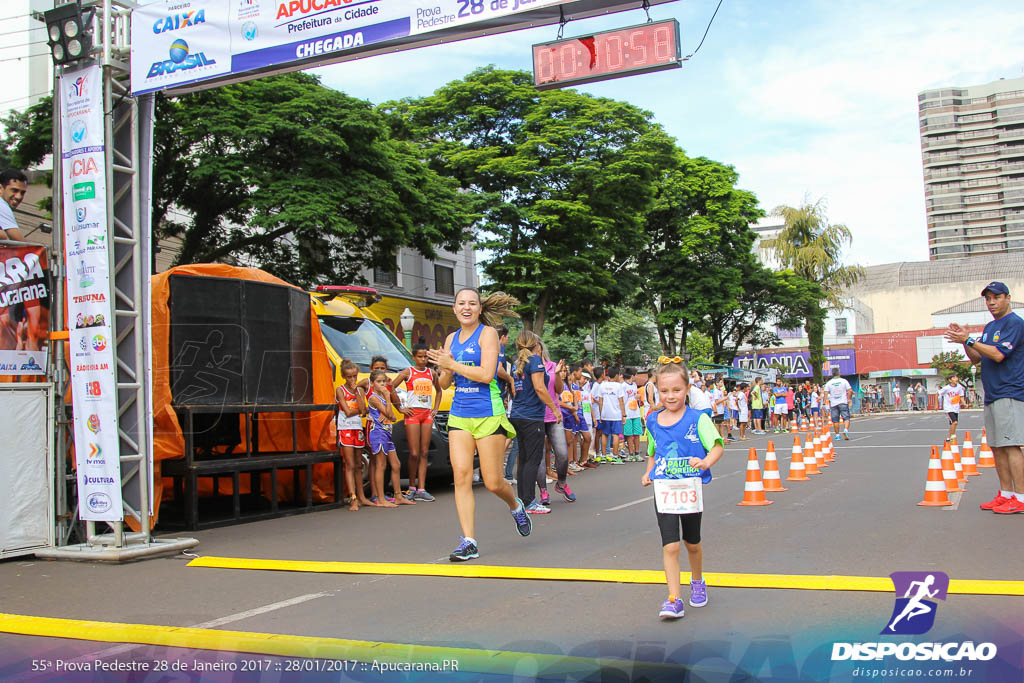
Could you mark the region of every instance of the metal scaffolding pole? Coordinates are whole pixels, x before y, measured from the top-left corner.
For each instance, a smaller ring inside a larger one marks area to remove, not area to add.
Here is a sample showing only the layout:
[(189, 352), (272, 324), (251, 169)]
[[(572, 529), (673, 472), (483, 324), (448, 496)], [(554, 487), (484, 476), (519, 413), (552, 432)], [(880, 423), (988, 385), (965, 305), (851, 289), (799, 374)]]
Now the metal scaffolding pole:
[[(122, 496), (125, 522), (103, 522), (111, 531), (100, 533), (95, 522), (86, 522), (86, 542), (37, 552), (36, 556), (54, 559), (124, 561), (188, 549), (199, 542), (193, 538), (155, 539), (151, 536), (153, 491), (152, 463), (150, 341), (151, 310), (149, 282), (151, 248), (149, 211), (151, 191), (153, 116), (153, 97), (143, 98), (142, 104), (130, 94), (128, 29), (132, 4), (102, 0), (102, 11), (98, 16), (103, 84), (107, 204), (107, 244), (114, 317), (117, 411)], [(65, 486), (65, 451), (58, 448), (57, 485)], [(60, 159), (60, 136), (54, 133), (55, 159)], [(62, 249), (54, 255), (61, 260), (60, 274), (65, 274)], [(58, 420), (58, 444), (64, 431)], [(124, 529), (131, 519), (135, 532)], [(59, 116), (55, 118), (55, 129), (60, 126)]]

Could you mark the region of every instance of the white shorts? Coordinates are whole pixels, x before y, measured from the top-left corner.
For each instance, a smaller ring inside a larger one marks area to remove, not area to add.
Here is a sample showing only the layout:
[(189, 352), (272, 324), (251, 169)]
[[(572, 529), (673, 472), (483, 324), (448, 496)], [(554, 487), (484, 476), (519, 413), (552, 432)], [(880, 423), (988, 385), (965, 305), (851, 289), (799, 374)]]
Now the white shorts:
[(788, 415), (788, 406), (785, 404), (779, 405), (777, 403), (774, 409), (774, 414), (779, 415)]

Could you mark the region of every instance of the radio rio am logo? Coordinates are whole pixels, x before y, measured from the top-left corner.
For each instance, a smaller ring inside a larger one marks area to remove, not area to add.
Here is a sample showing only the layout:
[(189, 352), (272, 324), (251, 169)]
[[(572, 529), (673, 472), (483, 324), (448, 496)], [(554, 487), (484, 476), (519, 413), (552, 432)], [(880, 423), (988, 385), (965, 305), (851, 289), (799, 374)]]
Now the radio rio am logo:
[(917, 635), (924, 634), (932, 628), (936, 616), (937, 606), (935, 599), (946, 600), (949, 583), (948, 574), (937, 572), (895, 572), (890, 575), (893, 581), (896, 597), (893, 612), (886, 627), (881, 631), (881, 635)]

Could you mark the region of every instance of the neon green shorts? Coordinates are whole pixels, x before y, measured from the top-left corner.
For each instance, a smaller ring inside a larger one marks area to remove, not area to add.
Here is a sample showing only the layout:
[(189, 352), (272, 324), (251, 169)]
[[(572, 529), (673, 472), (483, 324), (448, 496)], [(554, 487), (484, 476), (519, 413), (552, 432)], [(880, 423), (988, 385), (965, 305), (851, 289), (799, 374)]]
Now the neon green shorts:
[(498, 434), (504, 431), (506, 436), (511, 439), (516, 437), (516, 431), (505, 414), (494, 416), (473, 418), (450, 416), (448, 422), (448, 431), (459, 430), (468, 432), (477, 440)]

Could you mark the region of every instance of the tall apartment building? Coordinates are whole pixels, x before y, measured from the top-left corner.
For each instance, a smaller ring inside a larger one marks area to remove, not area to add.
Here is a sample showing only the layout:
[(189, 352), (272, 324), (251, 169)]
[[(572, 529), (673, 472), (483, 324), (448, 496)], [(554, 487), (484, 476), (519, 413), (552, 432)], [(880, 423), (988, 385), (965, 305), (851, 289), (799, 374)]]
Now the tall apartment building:
[(32, 13), (54, 8), (54, 0), (0, 0), (0, 64), (3, 68), (3, 89), (0, 93), (0, 119), (4, 118), (12, 111), (22, 111), (35, 104), (52, 90), (53, 69), (49, 49), (46, 43), (46, 29), (43, 23), (32, 18)]
[(974, 255), (1024, 251), (1024, 79), (1004, 79), (978, 86), (929, 90), (918, 94), (930, 260), (960, 258)]

